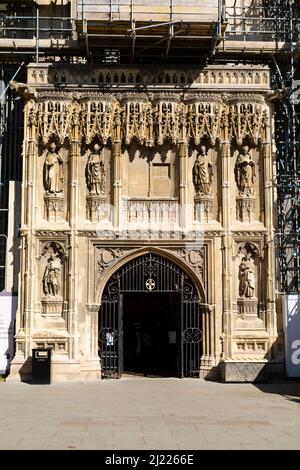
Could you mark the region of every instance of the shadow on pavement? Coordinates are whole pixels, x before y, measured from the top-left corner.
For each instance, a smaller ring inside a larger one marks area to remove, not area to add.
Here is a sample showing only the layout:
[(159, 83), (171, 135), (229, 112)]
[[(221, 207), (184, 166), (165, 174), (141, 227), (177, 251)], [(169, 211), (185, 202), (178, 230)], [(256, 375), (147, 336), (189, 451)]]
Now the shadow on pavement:
[(288, 379), (272, 383), (264, 383), (266, 384), (258, 383), (254, 383), (253, 385), (258, 388), (261, 392), (275, 395), (279, 395), (284, 398), (295, 403), (300, 404), (300, 379)]

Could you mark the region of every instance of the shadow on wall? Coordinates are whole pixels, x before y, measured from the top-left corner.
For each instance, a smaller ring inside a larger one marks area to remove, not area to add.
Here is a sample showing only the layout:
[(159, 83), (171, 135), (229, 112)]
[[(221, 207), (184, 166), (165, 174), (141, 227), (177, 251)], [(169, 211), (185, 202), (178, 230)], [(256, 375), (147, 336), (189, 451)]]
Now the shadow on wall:
[[(207, 371), (203, 374), (201, 370), (200, 371), (200, 378), (202, 378), (202, 374), (205, 381), (216, 382), (218, 382), (218, 384), (221, 380), (221, 374), (220, 363), (218, 364)], [(200, 362), (200, 368), (201, 366), (201, 360)]]
[(30, 355), (26, 360), (21, 367), (19, 371), (20, 379), (21, 382), (32, 384), (32, 358)]
[(10, 365), (11, 360), (14, 356), (14, 327), (16, 314), (17, 304), (17, 296), (13, 295), (9, 292), (1, 292), (0, 295), (0, 374), (7, 375)]

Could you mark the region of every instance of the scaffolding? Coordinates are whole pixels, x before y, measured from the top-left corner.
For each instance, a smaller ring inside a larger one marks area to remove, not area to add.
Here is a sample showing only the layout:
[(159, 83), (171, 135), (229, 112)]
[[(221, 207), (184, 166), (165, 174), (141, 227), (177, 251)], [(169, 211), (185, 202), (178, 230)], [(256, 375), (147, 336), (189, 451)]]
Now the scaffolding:
[(282, 1), (280, 0), (253, 0), (249, 1), (235, 0), (231, 5), (227, 4), (225, 11), (225, 20), (227, 25), (225, 33), (225, 40), (230, 40), (262, 42), (271, 42), (277, 45), (277, 52), (279, 43), (282, 47), (293, 38), (299, 37), (299, 18), (295, 15), (290, 16), (289, 0)]
[(199, 2), (192, 0), (104, 0), (77, 0), (77, 14), (76, 29), (78, 33), (78, 40), (85, 43), (87, 56), (97, 60), (97, 50), (99, 53), (99, 46), (120, 49), (121, 62), (142, 62), (161, 59), (165, 62), (175, 57), (181, 61), (191, 60), (196, 57), (199, 62), (199, 51), (212, 50), (216, 41), (216, 36), (220, 39), (225, 27), (221, 21), (224, 4), (224, 0), (212, 0), (208, 2)]
[(300, 32), (300, 21), (298, 15), (289, 16), (288, 1), (242, 0), (232, 0), (232, 4), (225, 0), (213, 0), (204, 2), (195, 0), (74, 0), (75, 10), (62, 10), (65, 14), (60, 17), (55, 9), (55, 16), (45, 16), (45, 11), (37, 7), (27, 10), (25, 15), (21, 7), (16, 7), (16, 11), (0, 12), (0, 54), (17, 62), (21, 57), (27, 61), (46, 61), (55, 59), (73, 62), (80, 56), (86, 61), (93, 63), (101, 63), (109, 61), (109, 57), (122, 64), (137, 63), (187, 63), (206, 63), (209, 59), (233, 58), (241, 53), (251, 59), (255, 53), (267, 56), (272, 53), (279, 54), (288, 53), (290, 40), (296, 41)]
[[(299, 87), (300, 79), (299, 63), (300, 53), (300, 0), (213, 0), (206, 2), (171, 0), (76, 0), (76, 9), (56, 11), (54, 16), (47, 16), (37, 7), (22, 11), (17, 2), (15, 11), (0, 12), (0, 52), (3, 64), (10, 64), (9, 67), (3, 65), (5, 87), (22, 62), (66, 62), (138, 64), (160, 63), (173, 65), (217, 63), (227, 62), (262, 63), (269, 65), (273, 71), (273, 87), (276, 91), (275, 112), (276, 163), (277, 173), (274, 183), (277, 193), (277, 228), (275, 239), (278, 252), (278, 275), (279, 289), (283, 292), (300, 292), (300, 151), (299, 147), (300, 119)], [(18, 104), (8, 90), (1, 102), (2, 113), (0, 119), (2, 146), (1, 181), (3, 193), (8, 177), (5, 169), (10, 159), (15, 159), (20, 147), (18, 138), (18, 150), (14, 140), (10, 140), (17, 126), (19, 135), (22, 131), (22, 113), (17, 111)], [(7, 193), (2, 200), (2, 219), (0, 247), (5, 244), (5, 211), (7, 207)], [(15, 174), (20, 178), (19, 169)], [(0, 258), (0, 271), (3, 264)]]
[(300, 1), (279, 1), (275, 2), (269, 1), (265, 2), (268, 15), (275, 18), (284, 16), (289, 26), (286, 30), (288, 47), (286, 60), (278, 64), (276, 56), (272, 56), (274, 64), (273, 70), (274, 86), (278, 91), (279, 99), (275, 106), (275, 112), (276, 163), (277, 171), (276, 183), (277, 191), (277, 223), (276, 242), (278, 253), (279, 289), (286, 294), (300, 293), (300, 64), (299, 49), (300, 39), (299, 28), (294, 25), (299, 25), (300, 11)]
[(259, 50), (259, 61), (268, 64), (272, 70), (273, 86), (275, 93), (274, 107), (275, 112), (276, 170), (276, 178), (273, 185), (277, 195), (276, 208), (276, 223), (275, 244), (277, 252), (277, 287), (279, 292), (286, 293), (300, 293), (300, 137), (300, 4), (299, 0), (235, 0), (230, 4), (226, 5), (224, 21), (227, 25), (223, 39), (222, 47), (217, 50), (216, 60), (233, 59), (238, 55), (238, 61), (256, 62)]
[(23, 136), (23, 112), (24, 104), (22, 99), (14, 96), (9, 86), (9, 81), (18, 76), (18, 80), (25, 80), (25, 69), (23, 63), (18, 67), (11, 64), (6, 64), (2, 63), (0, 66), (0, 292), (5, 289), (6, 279), (6, 265), (7, 243), (8, 223), (9, 191), (9, 181), (21, 181), (22, 177), (22, 163), (21, 159)]

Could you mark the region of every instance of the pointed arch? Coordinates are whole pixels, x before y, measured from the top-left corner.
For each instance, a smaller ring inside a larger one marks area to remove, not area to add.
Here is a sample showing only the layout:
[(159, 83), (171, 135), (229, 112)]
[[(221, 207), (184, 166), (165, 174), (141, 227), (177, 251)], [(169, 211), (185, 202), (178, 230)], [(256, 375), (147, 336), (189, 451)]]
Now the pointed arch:
[[(198, 278), (185, 263), (174, 254), (161, 248), (153, 247), (144, 247), (136, 250), (131, 250), (127, 255), (115, 262), (102, 281), (101, 292), (101, 299), (98, 323), (99, 352), (101, 363), (102, 376), (120, 378), (124, 370), (124, 348), (123, 337), (127, 338), (125, 345), (130, 344), (127, 334), (131, 327), (132, 319), (124, 327), (128, 312), (137, 314), (137, 319), (135, 323), (140, 325), (138, 331), (142, 339), (147, 332), (147, 324), (152, 325), (149, 329), (152, 338), (154, 333), (175, 331), (176, 337), (175, 343), (176, 347), (172, 354), (176, 361), (176, 370), (171, 373), (179, 377), (199, 377), (200, 363), (203, 350), (202, 342), (207, 340), (206, 332), (203, 328), (205, 316), (207, 312), (203, 287)], [(161, 310), (157, 304), (159, 315), (157, 321), (161, 323), (161, 331), (154, 326), (155, 318), (155, 299), (167, 299), (165, 307)], [(169, 356), (166, 349), (167, 342), (158, 340), (158, 346), (166, 345), (161, 349), (161, 361)], [(130, 299), (135, 299), (130, 309), (126, 311), (125, 302), (133, 295)], [(135, 304), (142, 298), (138, 296), (144, 296), (140, 304)]]
[(99, 286), (98, 287), (97, 297), (99, 305), (101, 304), (103, 292), (107, 284), (114, 274), (115, 274), (124, 266), (131, 261), (144, 255), (150, 254), (157, 255), (164, 259), (171, 261), (176, 266), (182, 270), (190, 279), (194, 285), (200, 302), (206, 303), (206, 294), (203, 283), (202, 281), (185, 261), (175, 254), (167, 250), (157, 247), (142, 247), (140, 248), (131, 250), (112, 264), (103, 277)]

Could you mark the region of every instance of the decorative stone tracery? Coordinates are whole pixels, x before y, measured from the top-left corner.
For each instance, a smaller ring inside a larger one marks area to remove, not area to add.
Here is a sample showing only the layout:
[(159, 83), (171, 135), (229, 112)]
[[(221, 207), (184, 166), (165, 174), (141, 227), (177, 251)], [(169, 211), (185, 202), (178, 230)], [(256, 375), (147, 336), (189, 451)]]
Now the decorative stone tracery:
[[(32, 99), (29, 114), (30, 125), (36, 124), (36, 132), (39, 140), (50, 149), (55, 145), (54, 138), (61, 145), (69, 145), (72, 141), (71, 153), (79, 146), (112, 145), (113, 158), (116, 171), (114, 185), (114, 207), (121, 207), (121, 188), (119, 179), (121, 147), (122, 143), (129, 145), (134, 139), (142, 146), (149, 147), (173, 144), (179, 146), (179, 155), (185, 155), (182, 149), (192, 143), (196, 146), (200, 145), (200, 153), (204, 147), (217, 149), (216, 145), (224, 138), (235, 148), (241, 149), (237, 157), (235, 170), (238, 193), (236, 200), (236, 218), (241, 222), (252, 223), (256, 209), (254, 189), (255, 174), (255, 165), (247, 148), (248, 143), (254, 148), (259, 150), (259, 143), (266, 140), (269, 116), (268, 107), (262, 96), (249, 93), (236, 94), (204, 93), (194, 92), (181, 95), (167, 92), (153, 93), (143, 93), (125, 92), (121, 94), (103, 93), (67, 93), (40, 92), (35, 105)], [(202, 153), (194, 165), (193, 178), (196, 194), (194, 208), (194, 219), (201, 223), (209, 223), (213, 209), (212, 192), (213, 167)], [(105, 198), (105, 169), (101, 156), (97, 157), (99, 151), (89, 150), (90, 154), (87, 164), (87, 177), (88, 193), (86, 203), (86, 211), (87, 219), (94, 223), (99, 222), (101, 209)], [(55, 221), (63, 218), (64, 199), (62, 190), (48, 191), (45, 196), (45, 217), (50, 221)], [(97, 183), (91, 172), (92, 158), (98, 159), (99, 172)], [(181, 200), (186, 192), (181, 189)], [(78, 140), (74, 140), (75, 132), (78, 136)]]
[(30, 121), (37, 123), (37, 133), (43, 143), (47, 144), (55, 134), (62, 145), (70, 137), (72, 126), (78, 125), (81, 136), (89, 146), (96, 137), (105, 146), (109, 140), (114, 141), (118, 135), (118, 129), (121, 129), (121, 139), (128, 145), (135, 137), (140, 144), (152, 147), (156, 143), (161, 146), (167, 139), (176, 144), (182, 139), (192, 140), (197, 146), (205, 136), (213, 147), (217, 140), (221, 139), (225, 125), (229, 132), (229, 138), (241, 146), (246, 137), (251, 141), (254, 146), (265, 139), (269, 120), (269, 113), (268, 108), (262, 96), (249, 93), (233, 95), (228, 95), (197, 93), (186, 93), (181, 99), (179, 94), (172, 93), (138, 94), (130, 92), (126, 92), (121, 95), (114, 95), (106, 93), (73, 93), (63, 92), (59, 95), (52, 92), (41, 92), (36, 105), (32, 105), (29, 115)]
[(135, 69), (123, 67), (118, 69), (111, 70), (111, 68), (103, 66), (73, 64), (71, 68), (63, 67), (52, 68), (47, 64), (38, 63), (31, 67), (28, 77), (28, 84), (33, 86), (46, 84), (48, 81), (57, 85), (66, 83), (79, 86), (85, 85), (99, 86), (108, 85), (117, 87), (124, 86), (130, 86), (134, 87), (138, 85), (148, 86), (153, 89), (167, 86), (171, 88), (182, 86), (208, 88), (212, 86), (223, 88), (223, 87), (236, 86), (240, 89), (269, 89), (270, 85), (270, 74), (267, 67), (251, 66), (250, 71), (248, 66), (245, 67), (241, 65), (238, 68), (229, 64), (222, 66), (222, 70), (217, 66), (210, 66), (209, 69), (195, 70), (179, 70), (175, 68), (157, 71), (152, 68), (145, 68)]
[(107, 94), (95, 94), (95, 99), (93, 99), (93, 95), (90, 95), (88, 99), (83, 99), (81, 106), (81, 118), (80, 127), (82, 135), (85, 139), (86, 144), (89, 145), (96, 136), (104, 146), (106, 145), (109, 139), (113, 138), (116, 115), (119, 113), (119, 106), (118, 102), (114, 96)]
[[(29, 355), (32, 346), (53, 346), (56, 354), (73, 370), (75, 376), (94, 376), (100, 368), (97, 347), (99, 301), (106, 276), (128, 251), (157, 246), (181, 265), (193, 272), (208, 299), (209, 305), (203, 305), (203, 355), (201, 359), (201, 371), (210, 371), (220, 360), (265, 357), (276, 336), (276, 322), (271, 282), (273, 278), (271, 192), (272, 176), (269, 93), (269, 74), (267, 68), (247, 70), (227, 66), (198, 71), (162, 70), (112, 70), (106, 67), (92, 67), (84, 76), (72, 69), (63, 72), (60, 66), (47, 69), (47, 64), (29, 68), (29, 83), (37, 87), (37, 92), (31, 94), (26, 109), (27, 122), (25, 143), (24, 202), (21, 248), (23, 255), (20, 317), (17, 336), (17, 354), (20, 362)], [(149, 184), (148, 192), (130, 192), (126, 165), (140, 164), (136, 186), (161, 178), (157, 186)], [(44, 162), (53, 159), (54, 175), (50, 178), (48, 166)], [(48, 91), (52, 83), (59, 85), (64, 79), (65, 88)], [(153, 172), (151, 165), (157, 165), (161, 171)], [(201, 154), (196, 165), (195, 151)], [(114, 217), (110, 217), (111, 206), (114, 210)]]

